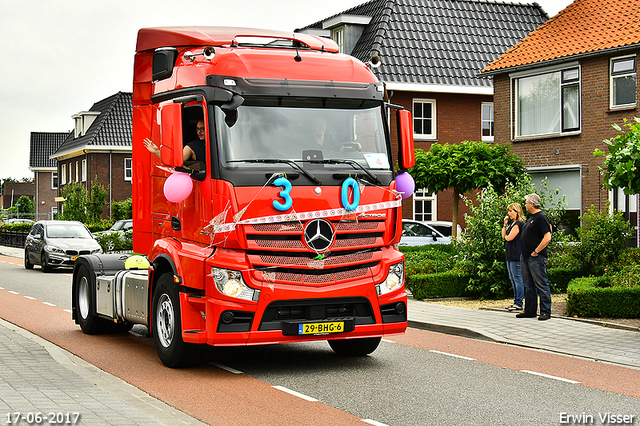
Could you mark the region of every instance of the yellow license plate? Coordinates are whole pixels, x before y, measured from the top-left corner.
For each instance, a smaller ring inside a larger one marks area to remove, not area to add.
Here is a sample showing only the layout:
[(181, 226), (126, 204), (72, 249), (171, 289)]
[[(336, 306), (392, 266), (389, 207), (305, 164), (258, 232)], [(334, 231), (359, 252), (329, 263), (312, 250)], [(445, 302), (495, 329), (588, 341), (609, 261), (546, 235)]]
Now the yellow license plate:
[(312, 323), (299, 324), (298, 333), (299, 335), (314, 334), (322, 334), (339, 333), (344, 332), (345, 329), (344, 322), (334, 322)]
[(69, 259), (72, 261), (74, 261), (79, 257), (77, 256), (73, 256)]

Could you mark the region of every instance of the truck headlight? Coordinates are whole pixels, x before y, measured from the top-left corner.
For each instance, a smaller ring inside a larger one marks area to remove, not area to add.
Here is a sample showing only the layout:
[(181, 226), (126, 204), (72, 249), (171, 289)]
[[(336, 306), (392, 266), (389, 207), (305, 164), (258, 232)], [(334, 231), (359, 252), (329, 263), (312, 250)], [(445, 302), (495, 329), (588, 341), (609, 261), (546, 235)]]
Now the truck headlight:
[(257, 301), (259, 297), (260, 291), (249, 287), (243, 282), (242, 274), (238, 271), (213, 267), (212, 268), (212, 276), (219, 292), (227, 296), (253, 301)]
[(389, 267), (388, 275), (384, 281), (376, 285), (377, 293), (378, 295), (382, 295), (401, 288), (404, 284), (404, 265), (402, 262), (393, 265)]

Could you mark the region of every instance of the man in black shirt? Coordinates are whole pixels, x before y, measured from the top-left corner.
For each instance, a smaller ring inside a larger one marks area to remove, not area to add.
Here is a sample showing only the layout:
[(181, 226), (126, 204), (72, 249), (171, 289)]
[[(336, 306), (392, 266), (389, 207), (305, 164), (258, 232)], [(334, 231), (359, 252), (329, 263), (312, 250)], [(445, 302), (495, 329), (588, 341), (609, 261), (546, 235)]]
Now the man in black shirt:
[(525, 197), (525, 208), (532, 215), (523, 225), (521, 240), (522, 245), (521, 266), (522, 274), (525, 290), (525, 304), (524, 311), (515, 316), (519, 318), (535, 317), (537, 312), (538, 294), (540, 299), (540, 313), (539, 320), (549, 320), (551, 313), (551, 296), (546, 267), (547, 263), (547, 246), (551, 240), (552, 231), (550, 221), (546, 214), (541, 211), (541, 200), (537, 194), (530, 194)]

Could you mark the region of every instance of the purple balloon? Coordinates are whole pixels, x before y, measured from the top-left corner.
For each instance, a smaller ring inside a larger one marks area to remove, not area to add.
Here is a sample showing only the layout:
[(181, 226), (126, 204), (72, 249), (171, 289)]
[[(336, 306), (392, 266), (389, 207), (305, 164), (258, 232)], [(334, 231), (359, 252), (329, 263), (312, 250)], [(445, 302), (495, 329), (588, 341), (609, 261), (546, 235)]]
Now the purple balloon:
[(189, 196), (193, 188), (193, 182), (191, 178), (188, 174), (181, 172), (175, 172), (166, 179), (163, 189), (164, 194), (167, 199), (172, 202), (181, 202)]
[(406, 172), (402, 172), (396, 176), (396, 190), (400, 193), (403, 199), (410, 197), (413, 193), (415, 188), (415, 182), (413, 178), (410, 174)]

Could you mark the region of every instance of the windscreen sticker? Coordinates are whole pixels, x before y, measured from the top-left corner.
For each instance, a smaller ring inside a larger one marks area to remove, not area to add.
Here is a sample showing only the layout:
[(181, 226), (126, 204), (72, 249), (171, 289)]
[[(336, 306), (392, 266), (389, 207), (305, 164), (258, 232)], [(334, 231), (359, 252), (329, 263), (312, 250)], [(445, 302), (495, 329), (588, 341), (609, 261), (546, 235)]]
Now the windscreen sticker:
[(385, 154), (379, 153), (365, 153), (363, 155), (368, 164), (370, 169), (390, 169), (388, 158)]

